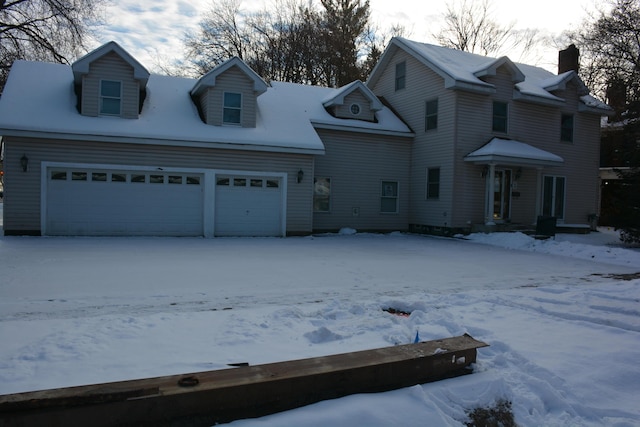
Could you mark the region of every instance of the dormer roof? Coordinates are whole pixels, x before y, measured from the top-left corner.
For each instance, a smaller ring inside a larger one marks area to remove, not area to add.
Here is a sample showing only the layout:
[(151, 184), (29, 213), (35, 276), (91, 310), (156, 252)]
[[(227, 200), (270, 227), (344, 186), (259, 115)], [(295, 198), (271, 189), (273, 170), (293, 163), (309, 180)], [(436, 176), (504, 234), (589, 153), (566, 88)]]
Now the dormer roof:
[(142, 87), (145, 87), (150, 75), (149, 71), (124, 49), (114, 41), (111, 41), (107, 43), (83, 56), (72, 64), (72, 68), (75, 82), (77, 84), (81, 83), (82, 76), (89, 73), (90, 64), (100, 58), (112, 52), (116, 54), (131, 66), (134, 71), (134, 78), (140, 81)]
[(200, 78), (191, 90), (191, 95), (196, 96), (200, 95), (205, 89), (216, 86), (216, 78), (223, 73), (233, 67), (238, 67), (247, 77), (253, 81), (254, 89), (258, 96), (266, 91), (269, 86), (258, 74), (249, 67), (238, 57), (233, 57), (211, 70)]
[(323, 107), (329, 107), (339, 105), (344, 105), (345, 99), (347, 96), (356, 91), (360, 91), (363, 96), (370, 101), (370, 109), (373, 111), (380, 111), (383, 107), (381, 102), (365, 84), (359, 80), (353, 82), (338, 89), (337, 92), (330, 97), (323, 101)]
[(512, 81), (515, 83), (519, 83), (525, 81), (525, 76), (521, 70), (508, 57), (504, 56), (496, 59), (491, 59), (484, 64), (481, 65), (477, 70), (473, 72), (473, 75), (479, 78), (485, 76), (495, 76), (498, 68), (503, 67), (509, 70), (512, 76)]

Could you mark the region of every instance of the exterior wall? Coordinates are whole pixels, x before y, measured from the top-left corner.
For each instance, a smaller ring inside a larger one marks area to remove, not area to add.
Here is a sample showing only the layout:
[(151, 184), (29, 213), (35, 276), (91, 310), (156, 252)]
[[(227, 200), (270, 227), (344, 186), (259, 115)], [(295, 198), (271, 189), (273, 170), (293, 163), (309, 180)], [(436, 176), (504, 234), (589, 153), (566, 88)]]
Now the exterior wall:
[(82, 99), (81, 108), (82, 114), (89, 116), (99, 116), (100, 94), (100, 79), (117, 80), (122, 81), (122, 106), (121, 117), (133, 119), (138, 118), (140, 89), (139, 82), (135, 80), (133, 75), (134, 69), (125, 61), (116, 54), (112, 52), (107, 54), (91, 63), (88, 74), (83, 77), (82, 88)]
[[(330, 212), (314, 212), (313, 230), (324, 231), (335, 231), (345, 226), (360, 230), (392, 231), (406, 230), (408, 226), (409, 192), (409, 171), (407, 167), (409, 163), (411, 144), (410, 139), (405, 138), (375, 135), (364, 133), (343, 132), (319, 129), (318, 132), (325, 146), (326, 154), (315, 159), (315, 177), (327, 177), (331, 179)], [(381, 213), (381, 182), (386, 181), (398, 181), (398, 213)], [(356, 207), (357, 214), (353, 215)]]
[[(336, 106), (335, 111), (335, 115), (340, 118), (355, 119), (371, 121), (375, 120), (374, 112), (370, 109), (370, 102), (360, 91), (356, 90), (345, 97), (343, 105)], [(351, 113), (350, 108), (351, 104), (358, 104), (360, 107), (360, 114), (356, 115)]]
[[(482, 178), (483, 166), (464, 162), (464, 156), (488, 143), (494, 137), (517, 140), (560, 156), (565, 160), (565, 165), (541, 168), (504, 164), (495, 167), (512, 170), (512, 177), (519, 171), (520, 177), (511, 188), (511, 221), (528, 225), (534, 224), (539, 213), (536, 209), (541, 207), (541, 183), (543, 175), (557, 175), (566, 177), (565, 223), (588, 224), (588, 216), (597, 212), (599, 132), (599, 115), (577, 112), (579, 101), (575, 85), (568, 85), (567, 90), (555, 94), (567, 101), (562, 107), (544, 105), (513, 99), (514, 83), (507, 67), (501, 67), (494, 76), (487, 76), (482, 79), (496, 87), (495, 93), (490, 95), (444, 89), (443, 79), (404, 51), (397, 49), (372, 89), (376, 95), (385, 98), (409, 125), (416, 135), (412, 150), (410, 223), (425, 226), (432, 230), (441, 227), (467, 230), (473, 224), (485, 222), (487, 178)], [(492, 131), (492, 104), (495, 99), (509, 104), (507, 133)], [(440, 167), (440, 199), (426, 200), (426, 170), (431, 167)], [(438, 98), (438, 129), (424, 131), (425, 101)], [(562, 113), (574, 114), (574, 143), (560, 142), (560, 122)], [(395, 92), (395, 64), (406, 60), (406, 88)]]
[[(5, 172), (4, 227), (5, 232), (26, 232), (38, 234), (40, 230), (40, 222), (41, 162), (89, 163), (122, 165), (129, 166), (134, 165), (162, 167), (240, 170), (247, 171), (281, 172), (288, 173), (287, 191), (287, 215), (286, 232), (295, 234), (312, 232), (312, 200), (313, 184), (312, 179), (306, 179), (298, 184), (296, 179), (298, 171), (302, 170), (307, 178), (313, 176), (313, 155), (289, 154), (182, 147), (178, 147), (57, 140), (46, 140), (11, 138), (5, 137)], [(20, 158), (24, 153), (29, 159), (29, 169), (24, 173), (20, 167)]]
[[(412, 148), (411, 163), (411, 202), (409, 223), (439, 227), (453, 227), (451, 216), (453, 212), (453, 188), (458, 178), (453, 159), (454, 142), (456, 137), (456, 103), (455, 92), (445, 89), (443, 79), (425, 66), (400, 49), (392, 58), (373, 90), (375, 94), (386, 99), (416, 134)], [(426, 178), (427, 168), (440, 168), (440, 199), (426, 199)], [(438, 122), (437, 129), (425, 130), (426, 101), (438, 98)], [(404, 89), (395, 92), (395, 64), (406, 60), (406, 85)]]
[(256, 95), (254, 91), (254, 83), (246, 74), (237, 67), (234, 66), (229, 69), (217, 77), (215, 86), (210, 88), (201, 95), (200, 103), (205, 114), (205, 120), (207, 124), (220, 126), (223, 125), (223, 95), (225, 91), (233, 92), (242, 94), (241, 127), (256, 127)]

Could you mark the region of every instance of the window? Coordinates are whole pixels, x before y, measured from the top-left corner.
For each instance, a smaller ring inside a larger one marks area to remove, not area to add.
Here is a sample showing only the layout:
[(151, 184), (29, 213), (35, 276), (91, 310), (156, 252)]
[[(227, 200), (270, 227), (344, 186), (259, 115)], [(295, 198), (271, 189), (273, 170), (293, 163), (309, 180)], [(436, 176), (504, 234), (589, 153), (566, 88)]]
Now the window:
[(253, 178), (251, 179), (250, 180), (250, 187), (255, 187), (262, 188), (263, 186), (263, 180), (261, 179), (257, 179)]
[(121, 81), (101, 80), (100, 85), (100, 114), (109, 115), (121, 115)]
[(360, 105), (355, 103), (350, 105), (350, 112), (354, 115), (359, 115), (361, 110)]
[(103, 172), (93, 172), (92, 175), (92, 181), (97, 182), (106, 182), (107, 180), (107, 174)]
[(493, 131), (506, 133), (508, 128), (507, 126), (508, 122), (508, 104), (503, 102), (495, 101), (493, 103), (493, 122), (492, 127)]
[(543, 201), (542, 214), (545, 216), (553, 216), (559, 219), (564, 219), (565, 189), (565, 178), (560, 176), (545, 176), (543, 186)]
[(561, 117), (561, 141), (573, 142), (574, 119), (573, 115), (563, 114)]
[(239, 93), (235, 93), (225, 92), (224, 95), (223, 118), (223, 123), (228, 124), (241, 124), (241, 117), (242, 95)]
[(127, 175), (123, 173), (112, 173), (111, 176), (111, 181), (114, 182), (126, 182), (126, 179)]
[(73, 171), (71, 175), (73, 181), (87, 181), (87, 172), (75, 171)]
[(67, 173), (64, 171), (59, 171), (53, 170), (55, 171), (51, 171), (51, 180), (66, 180), (67, 178)]
[(131, 177), (131, 182), (134, 183), (146, 183), (146, 175), (144, 174), (132, 174)]
[(440, 177), (440, 168), (427, 168), (427, 186), (426, 199), (439, 199)]
[(168, 178), (168, 183), (171, 184), (182, 184), (182, 176), (180, 175), (169, 175)]
[(314, 180), (314, 187), (313, 206), (314, 212), (329, 212), (330, 210), (331, 182), (331, 178), (319, 178), (315, 177)]
[(398, 181), (382, 181), (381, 186), (381, 213), (398, 213)]
[(397, 64), (396, 63), (395, 78), (395, 90), (397, 91), (405, 88), (406, 80), (406, 62), (401, 62)]
[(425, 125), (425, 131), (437, 128), (438, 100), (434, 99), (426, 102)]
[(149, 175), (149, 182), (153, 184), (163, 184), (164, 182), (164, 175), (157, 175), (151, 174), (153, 175)]

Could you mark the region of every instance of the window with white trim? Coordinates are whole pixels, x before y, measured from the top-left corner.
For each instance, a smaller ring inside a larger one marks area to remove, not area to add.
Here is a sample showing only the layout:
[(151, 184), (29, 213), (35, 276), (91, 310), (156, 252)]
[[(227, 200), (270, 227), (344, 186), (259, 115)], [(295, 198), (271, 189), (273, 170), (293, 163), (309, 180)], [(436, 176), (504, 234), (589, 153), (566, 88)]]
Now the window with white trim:
[(121, 115), (122, 91), (122, 81), (104, 80), (100, 80), (100, 114), (107, 115)]
[(496, 132), (507, 133), (508, 129), (508, 104), (504, 102), (494, 101), (493, 104), (493, 115), (492, 130)]
[(561, 141), (569, 142), (573, 142), (574, 124), (574, 116), (571, 114), (562, 114), (561, 119)]
[(543, 177), (543, 198), (542, 215), (555, 217), (559, 219), (564, 219), (565, 195), (565, 177), (561, 176), (552, 176), (548, 175)]
[(438, 116), (438, 98), (426, 101), (425, 120), (425, 131), (431, 130), (437, 128)]
[(381, 204), (380, 213), (398, 213), (398, 181), (381, 181)]
[(223, 124), (233, 124), (238, 125), (241, 123), (242, 101), (242, 93), (225, 92), (223, 96)]

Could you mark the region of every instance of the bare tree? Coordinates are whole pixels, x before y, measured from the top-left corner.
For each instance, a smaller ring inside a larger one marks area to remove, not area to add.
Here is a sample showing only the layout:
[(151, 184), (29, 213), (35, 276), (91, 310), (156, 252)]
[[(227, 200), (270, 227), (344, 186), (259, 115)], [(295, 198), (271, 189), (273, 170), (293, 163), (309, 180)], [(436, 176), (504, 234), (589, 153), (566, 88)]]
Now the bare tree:
[(528, 29), (522, 30), (517, 30), (514, 22), (503, 24), (498, 23), (492, 16), (492, 5), (490, 0), (456, 0), (447, 4), (447, 9), (444, 15), (444, 25), (440, 32), (432, 35), (443, 46), (487, 56), (497, 56), (516, 49), (527, 51), (533, 48), (538, 42), (537, 38), (538, 34), (537, 30)]
[(67, 63), (81, 51), (89, 34), (89, 28), (91, 24), (97, 22), (99, 10), (104, 0), (0, 0), (0, 90), (2, 89), (12, 63), (18, 59), (50, 61), (62, 63)]

